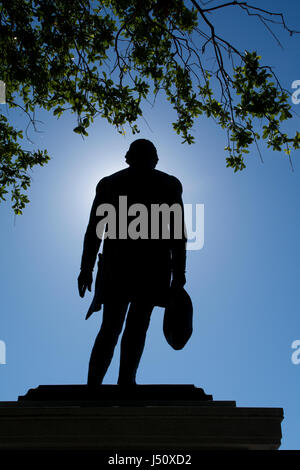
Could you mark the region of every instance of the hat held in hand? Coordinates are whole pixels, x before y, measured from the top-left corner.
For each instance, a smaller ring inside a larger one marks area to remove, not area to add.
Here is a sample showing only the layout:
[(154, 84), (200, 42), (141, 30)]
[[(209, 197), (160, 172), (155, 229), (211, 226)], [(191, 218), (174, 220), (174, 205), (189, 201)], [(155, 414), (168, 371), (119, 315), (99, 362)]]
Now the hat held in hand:
[(163, 324), (163, 330), (166, 340), (173, 349), (178, 350), (183, 349), (191, 336), (193, 329), (193, 307), (191, 299), (189, 295), (184, 288), (170, 288), (170, 293), (168, 302), (165, 310)]

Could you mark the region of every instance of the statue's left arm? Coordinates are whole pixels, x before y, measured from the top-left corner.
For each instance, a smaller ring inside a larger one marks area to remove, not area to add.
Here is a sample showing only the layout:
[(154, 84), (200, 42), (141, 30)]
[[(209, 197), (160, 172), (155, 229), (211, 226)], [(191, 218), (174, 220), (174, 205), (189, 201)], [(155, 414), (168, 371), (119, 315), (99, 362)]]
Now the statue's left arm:
[(177, 231), (179, 228), (179, 232), (177, 235), (178, 238), (176, 238), (176, 223), (173, 218), (170, 226), (171, 234), (171, 244), (172, 266), (172, 287), (183, 287), (186, 282), (185, 274), (186, 270), (186, 242), (187, 242), (185, 225), (184, 216), (184, 207), (182, 197), (182, 193), (183, 191), (182, 186), (179, 180), (175, 178), (174, 192), (173, 193), (172, 204), (178, 204), (181, 209), (179, 218), (179, 222), (177, 222)]

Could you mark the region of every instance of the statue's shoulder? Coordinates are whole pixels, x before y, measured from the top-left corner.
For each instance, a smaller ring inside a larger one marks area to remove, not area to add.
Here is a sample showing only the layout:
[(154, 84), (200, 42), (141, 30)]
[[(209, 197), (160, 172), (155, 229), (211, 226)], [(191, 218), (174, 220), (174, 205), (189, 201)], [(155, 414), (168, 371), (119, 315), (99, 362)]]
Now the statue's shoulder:
[(161, 182), (163, 184), (167, 184), (170, 188), (170, 186), (176, 190), (182, 192), (182, 184), (178, 178), (165, 172), (155, 169), (155, 173), (157, 180)]
[(126, 168), (109, 175), (102, 178), (101, 178), (97, 185), (97, 193), (99, 190), (103, 190), (106, 188), (110, 188), (111, 186), (120, 182), (128, 177), (128, 169)]
[[(113, 190), (120, 187), (124, 184), (128, 184), (132, 179), (132, 174), (129, 168), (125, 168), (110, 175), (103, 177), (99, 182), (97, 186), (97, 192), (107, 190)], [(151, 176), (149, 175), (151, 182), (156, 186), (162, 186), (171, 190), (178, 192), (182, 192), (182, 184), (178, 178), (165, 172), (155, 169), (154, 169)]]

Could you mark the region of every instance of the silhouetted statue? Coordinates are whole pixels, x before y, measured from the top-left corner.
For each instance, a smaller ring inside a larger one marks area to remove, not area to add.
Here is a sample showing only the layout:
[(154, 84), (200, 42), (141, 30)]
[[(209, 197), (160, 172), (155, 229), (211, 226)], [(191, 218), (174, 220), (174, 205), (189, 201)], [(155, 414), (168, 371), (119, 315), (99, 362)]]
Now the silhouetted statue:
[[(155, 169), (158, 159), (155, 146), (149, 140), (139, 139), (131, 144), (126, 156), (126, 161), (129, 167), (102, 179), (98, 183), (87, 229), (85, 235), (80, 274), (78, 278), (79, 295), (83, 297), (87, 288), (91, 291), (93, 270), (103, 234), (103, 252), (100, 258), (94, 299), (88, 315), (104, 306), (102, 324), (91, 353), (88, 375), (88, 386), (100, 385), (111, 362), (116, 345), (123, 326), (127, 310), (129, 306), (125, 327), (121, 342), (120, 366), (118, 380), (118, 385), (131, 385), (135, 384), (137, 370), (144, 347), (146, 335), (152, 311), (155, 306), (165, 307), (169, 294), (170, 288), (183, 287), (185, 283), (186, 243), (182, 197), (182, 185), (177, 178)], [(165, 208), (175, 204), (181, 208), (180, 225), (180, 236), (176, 235), (175, 211), (170, 211), (171, 216), (167, 227), (169, 236), (166, 235), (162, 220), (163, 216), (159, 218), (159, 228), (157, 232), (157, 217), (153, 223), (153, 207), (156, 211), (163, 203)], [(145, 210), (141, 211), (141, 207), (147, 209), (145, 218)], [(111, 219), (106, 218), (109, 212)]]

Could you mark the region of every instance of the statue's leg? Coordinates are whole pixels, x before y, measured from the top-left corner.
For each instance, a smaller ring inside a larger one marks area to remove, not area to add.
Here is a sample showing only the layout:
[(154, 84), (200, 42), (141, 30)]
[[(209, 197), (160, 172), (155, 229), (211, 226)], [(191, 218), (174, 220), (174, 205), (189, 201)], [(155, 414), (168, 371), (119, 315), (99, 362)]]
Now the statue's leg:
[(93, 386), (101, 384), (112, 359), (115, 347), (122, 329), (128, 305), (128, 302), (114, 300), (116, 301), (110, 301), (104, 304), (103, 309), (103, 317), (101, 327), (94, 344), (89, 362), (88, 381), (88, 385)]
[(124, 331), (121, 342), (120, 367), (119, 371), (118, 384), (120, 385), (124, 384), (125, 385), (135, 384), (136, 375), (138, 367), (144, 348), (147, 330), (149, 325), (152, 311), (154, 306), (151, 302), (140, 299), (141, 300), (135, 300), (131, 303), (127, 317)]

